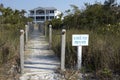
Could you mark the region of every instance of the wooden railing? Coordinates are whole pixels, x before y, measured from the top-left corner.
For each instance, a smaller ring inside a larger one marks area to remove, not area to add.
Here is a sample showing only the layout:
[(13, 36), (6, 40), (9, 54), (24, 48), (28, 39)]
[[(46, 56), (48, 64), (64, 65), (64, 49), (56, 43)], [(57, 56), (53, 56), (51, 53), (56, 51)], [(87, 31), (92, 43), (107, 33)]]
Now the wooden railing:
[[(66, 40), (66, 30), (64, 29), (62, 29), (61, 34), (59, 34), (61, 37), (61, 70), (64, 71), (65, 71), (65, 54)], [(52, 33), (53, 29), (52, 31), (52, 25), (49, 25), (49, 49), (53, 48), (52, 47)], [(46, 33), (47, 31), (44, 32)], [(45, 29), (46, 29), (46, 28), (45, 27)], [(45, 35), (46, 35), (46, 34), (45, 34)]]
[[(29, 22), (26, 26), (25, 24), (25, 32), (22, 28), (22, 30), (20, 30), (21, 35), (20, 33), (20, 63), (21, 73), (24, 73), (24, 55), (25, 45), (28, 41), (29, 38), (34, 29), (34, 28), (33, 24)], [(25, 38), (24, 36), (25, 34)], [(25, 43), (25, 42), (26, 42), (26, 43)]]
[[(24, 56), (25, 44), (28, 42), (29, 38), (29, 37), (34, 29), (34, 25), (32, 23), (28, 23), (28, 25), (25, 25), (25, 32), (24, 30), (20, 30), (20, 34), (21, 32), (20, 37), (20, 60), (21, 64), (20, 65), (21, 69), (21, 73), (24, 73)], [(64, 71), (65, 71), (65, 54), (66, 40), (66, 30), (64, 29), (62, 29), (61, 34), (58, 35), (61, 35), (61, 39), (62, 37), (61, 42), (61, 70)], [(49, 33), (48, 34), (50, 35), (48, 36), (49, 38), (49, 49), (53, 48), (52, 47), (52, 25), (49, 25), (49, 31), (48, 29)], [(44, 34), (45, 37), (47, 34), (47, 27), (46, 29), (45, 25), (43, 29), (43, 25), (41, 29), (41, 27), (38, 27), (38, 30)], [(25, 38), (24, 36), (25, 34)]]

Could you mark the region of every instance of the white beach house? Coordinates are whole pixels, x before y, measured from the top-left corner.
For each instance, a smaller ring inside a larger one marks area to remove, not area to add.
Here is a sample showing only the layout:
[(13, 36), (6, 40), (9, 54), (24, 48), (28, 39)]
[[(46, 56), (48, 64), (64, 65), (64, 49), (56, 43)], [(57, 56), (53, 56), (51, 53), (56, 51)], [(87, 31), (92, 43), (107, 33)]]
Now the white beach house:
[(55, 18), (58, 18), (58, 15), (62, 13), (55, 8), (53, 7), (37, 7), (39, 8), (35, 8), (31, 10), (29, 10), (30, 14), (29, 13), (28, 17), (32, 18), (34, 23), (43, 23), (47, 20), (51, 20)]

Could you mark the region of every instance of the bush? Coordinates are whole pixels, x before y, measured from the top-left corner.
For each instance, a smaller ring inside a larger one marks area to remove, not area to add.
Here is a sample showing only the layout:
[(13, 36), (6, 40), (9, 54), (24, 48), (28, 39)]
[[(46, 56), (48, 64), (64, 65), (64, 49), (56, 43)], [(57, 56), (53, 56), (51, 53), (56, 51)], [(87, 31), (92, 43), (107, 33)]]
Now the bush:
[[(120, 66), (119, 63), (120, 65), (120, 48), (119, 50), (120, 44), (120, 39), (118, 35), (117, 36), (113, 34), (104, 34), (104, 35), (99, 33), (99, 34), (95, 32), (86, 30), (77, 30), (73, 29), (71, 30), (67, 30), (66, 39), (66, 67), (72, 68), (70, 67), (75, 67), (77, 62), (77, 48), (72, 46), (72, 34), (85, 34), (83, 33), (89, 34), (90, 37), (89, 42), (89, 46), (85, 47), (83, 47), (82, 59), (82, 63), (85, 68), (86, 66), (86, 70), (88, 71), (92, 71), (90, 70), (95, 71), (100, 70), (105, 68), (109, 68), (110, 69), (114, 72), (115, 71), (120, 72), (120, 70), (118, 66)], [(61, 55), (60, 50), (61, 52), (60, 35), (55, 35), (56, 33), (60, 33), (61, 30), (54, 30), (53, 33), (53, 49), (58, 56), (59, 56)]]

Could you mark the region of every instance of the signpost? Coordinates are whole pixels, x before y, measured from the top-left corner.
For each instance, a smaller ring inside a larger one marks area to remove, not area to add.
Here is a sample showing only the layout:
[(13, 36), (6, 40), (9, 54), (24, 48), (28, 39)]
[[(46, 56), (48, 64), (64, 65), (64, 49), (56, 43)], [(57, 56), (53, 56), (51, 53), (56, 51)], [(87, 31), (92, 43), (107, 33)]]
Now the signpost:
[(72, 46), (77, 46), (78, 48), (77, 54), (78, 58), (77, 65), (78, 70), (81, 69), (82, 59), (82, 46), (88, 46), (89, 36), (88, 34), (75, 34), (73, 35), (72, 36)]

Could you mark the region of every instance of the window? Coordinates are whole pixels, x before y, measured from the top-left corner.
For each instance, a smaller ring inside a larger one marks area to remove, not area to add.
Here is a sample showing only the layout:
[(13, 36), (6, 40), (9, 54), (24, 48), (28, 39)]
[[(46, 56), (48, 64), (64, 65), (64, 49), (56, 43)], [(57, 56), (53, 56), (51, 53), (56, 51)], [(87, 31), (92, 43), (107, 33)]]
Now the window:
[(30, 14), (33, 15), (34, 13), (34, 11), (30, 11)]
[(44, 21), (45, 19), (45, 17), (43, 16), (39, 16), (41, 17), (36, 17), (36, 20), (39, 21)]
[(50, 19), (49, 18), (49, 16), (46, 16), (46, 20)]
[(46, 13), (42, 10), (37, 10), (36, 13), (36, 14), (40, 15), (38, 14), (42, 14)]
[(54, 10), (50, 10), (50, 13), (54, 13)]
[(54, 16), (50, 16), (50, 19), (54, 19)]
[(49, 10), (48, 11), (47, 9), (46, 14), (49, 14)]

